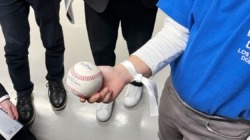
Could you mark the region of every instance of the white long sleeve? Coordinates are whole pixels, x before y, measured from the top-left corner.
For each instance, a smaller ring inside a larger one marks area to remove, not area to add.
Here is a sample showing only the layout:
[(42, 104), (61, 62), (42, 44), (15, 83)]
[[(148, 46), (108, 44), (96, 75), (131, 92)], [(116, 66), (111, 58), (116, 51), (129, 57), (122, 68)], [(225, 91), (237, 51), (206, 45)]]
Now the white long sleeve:
[(10, 98), (9, 95), (5, 95), (0, 98), (0, 103), (6, 99), (9, 99)]
[(152, 72), (152, 76), (159, 72), (162, 69), (174, 60), (181, 54), (182, 54), (186, 47), (187, 41), (189, 36), (189, 32), (187, 28), (179, 24), (167, 15), (164, 22), (164, 25), (161, 31), (158, 33), (144, 45), (138, 50), (132, 54), (138, 57), (148, 65)]

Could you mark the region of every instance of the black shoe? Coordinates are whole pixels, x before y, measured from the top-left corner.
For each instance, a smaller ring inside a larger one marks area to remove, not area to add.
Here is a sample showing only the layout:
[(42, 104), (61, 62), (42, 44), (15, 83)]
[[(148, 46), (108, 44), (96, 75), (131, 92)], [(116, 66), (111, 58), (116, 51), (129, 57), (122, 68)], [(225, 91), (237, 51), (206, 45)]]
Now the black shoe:
[(52, 109), (58, 111), (64, 109), (66, 105), (67, 98), (66, 91), (62, 82), (58, 83), (54, 82), (48, 82), (47, 87), (48, 87), (48, 91), (50, 102), (52, 106)]
[(30, 126), (34, 121), (35, 117), (35, 113), (33, 103), (33, 95), (28, 95), (30, 96), (17, 96), (17, 105), (16, 105), (19, 117), (18, 120), (19, 122), (26, 126)]

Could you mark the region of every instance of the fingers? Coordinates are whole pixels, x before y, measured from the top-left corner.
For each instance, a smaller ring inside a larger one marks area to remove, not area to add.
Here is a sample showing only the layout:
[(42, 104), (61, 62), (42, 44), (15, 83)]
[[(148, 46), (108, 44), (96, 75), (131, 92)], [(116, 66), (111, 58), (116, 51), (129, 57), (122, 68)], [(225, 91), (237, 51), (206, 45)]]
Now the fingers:
[(18, 116), (19, 118), (17, 109), (14, 105), (10, 108), (12, 108), (13, 116), (14, 114), (14, 119), (18, 120)]
[(88, 101), (89, 103), (100, 102), (101, 98), (102, 98), (100, 93), (97, 93), (95, 94), (88, 99)]
[(97, 102), (97, 100), (102, 96), (98, 93), (95, 94), (89, 98), (85, 98), (81, 97), (79, 98), (80, 102), (85, 103), (83, 102), (89, 101), (87, 102), (92, 103)]
[(107, 88), (105, 88), (98, 93), (88, 99), (88, 102), (91, 103), (98, 102), (98, 103), (103, 101), (107, 94), (111, 94), (113, 92)]
[(15, 119), (14, 114), (12, 111), (11, 107), (10, 107), (6, 110), (5, 110), (8, 114), (11, 119)]
[[(88, 98), (80, 97), (79, 101), (80, 99), (80, 103), (81, 101), (83, 103), (87, 101), (90, 103), (96, 102), (96, 100), (97, 100), (102, 96), (98, 94), (100, 93), (97, 93)], [(88, 101), (90, 100), (91, 97), (92, 102)]]
[(80, 102), (84, 103), (86, 100), (85, 98), (80, 97)]
[(111, 101), (111, 93), (108, 93), (105, 97), (102, 102), (105, 103), (110, 103)]
[(110, 94), (110, 90), (108, 88), (104, 88), (100, 93), (100, 97), (101, 96), (97, 101), (98, 102), (103, 102), (103, 101), (107, 94)]
[(80, 103), (81, 102), (83, 103), (87, 101), (90, 103), (98, 102), (97, 103), (103, 102), (108, 103), (112, 101), (112, 90), (107, 89), (109, 88), (104, 88), (104, 89), (100, 91), (101, 92), (95, 94), (89, 98), (88, 99), (80, 97), (79, 101), (80, 99)]
[(7, 111), (8, 116), (12, 119), (18, 119), (18, 113), (16, 108), (9, 99), (7, 99), (1, 102), (1, 106), (6, 113)]
[(11, 119), (16, 119), (17, 121), (18, 117), (18, 113), (16, 108), (13, 104), (11, 105), (5, 110), (8, 114)]

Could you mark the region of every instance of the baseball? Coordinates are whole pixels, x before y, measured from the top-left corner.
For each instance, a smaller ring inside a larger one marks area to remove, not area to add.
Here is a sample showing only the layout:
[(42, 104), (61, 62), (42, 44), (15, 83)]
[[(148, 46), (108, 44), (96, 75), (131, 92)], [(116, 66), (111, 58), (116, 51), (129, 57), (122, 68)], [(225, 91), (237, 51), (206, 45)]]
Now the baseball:
[(68, 73), (66, 82), (69, 89), (72, 93), (79, 97), (82, 97), (87, 98), (91, 96), (95, 93), (98, 92), (102, 85), (102, 75), (100, 69), (95, 65), (89, 62), (82, 61), (84, 62), (79, 62), (75, 64), (75, 65), (71, 67)]

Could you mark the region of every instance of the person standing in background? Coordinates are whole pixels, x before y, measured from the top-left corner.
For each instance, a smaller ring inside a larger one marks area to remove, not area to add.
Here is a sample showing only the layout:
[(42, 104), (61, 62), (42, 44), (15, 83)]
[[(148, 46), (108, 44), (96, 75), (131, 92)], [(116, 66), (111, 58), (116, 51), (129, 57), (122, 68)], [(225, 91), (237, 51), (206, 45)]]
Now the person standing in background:
[(48, 81), (47, 87), (49, 88), (49, 99), (53, 110), (60, 110), (66, 107), (66, 91), (63, 84), (62, 80), (64, 76), (64, 54), (65, 48), (62, 28), (59, 22), (59, 14), (60, 4), (61, 0), (0, 0), (0, 21), (2, 29), (6, 44), (4, 48), (5, 50), (5, 55), (8, 66), (9, 73), (15, 89), (17, 93), (17, 105), (16, 105), (19, 116), (19, 120), (22, 124), (27, 125), (32, 124), (35, 118), (35, 111), (34, 109), (32, 92), (34, 88), (34, 84), (31, 82), (30, 75), (28, 55), (28, 50), (30, 43), (30, 28), (28, 18), (30, 11), (31, 6), (34, 10), (36, 22), (40, 29), (40, 33), (43, 44), (46, 50), (46, 58), (45, 62), (48, 73), (46, 77)]

